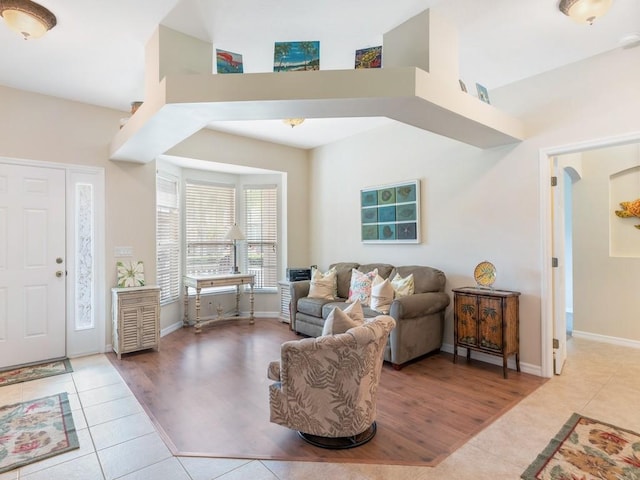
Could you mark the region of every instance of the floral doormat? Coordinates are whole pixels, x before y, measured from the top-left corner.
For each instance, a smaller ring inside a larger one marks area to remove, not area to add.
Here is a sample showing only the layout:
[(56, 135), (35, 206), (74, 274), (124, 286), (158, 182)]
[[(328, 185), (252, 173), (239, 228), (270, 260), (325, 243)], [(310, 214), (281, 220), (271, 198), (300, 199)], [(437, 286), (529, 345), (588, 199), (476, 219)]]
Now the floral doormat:
[(579, 415), (575, 412), (545, 449), (520, 477), (525, 480), (640, 480), (640, 434)]
[(7, 471), (78, 448), (79, 444), (68, 400), (67, 393), (60, 393), (46, 397), (11, 405), (0, 407), (0, 474)]
[(0, 387), (3, 386), (56, 375), (73, 372), (69, 359), (62, 360), (44, 363), (35, 365), (20, 367), (5, 371), (0, 371)]

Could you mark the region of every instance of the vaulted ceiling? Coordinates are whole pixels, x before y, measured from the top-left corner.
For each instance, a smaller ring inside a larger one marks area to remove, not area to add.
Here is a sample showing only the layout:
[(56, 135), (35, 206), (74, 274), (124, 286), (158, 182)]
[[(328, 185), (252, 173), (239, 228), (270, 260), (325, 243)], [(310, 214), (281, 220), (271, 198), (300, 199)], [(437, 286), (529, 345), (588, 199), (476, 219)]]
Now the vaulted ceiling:
[[(638, 40), (624, 38), (640, 32), (640, 2), (636, 0), (615, 0), (609, 13), (590, 26), (575, 24), (558, 10), (556, 0), (386, 0), (280, 0), (276, 2), (253, 0), (96, 0), (38, 0), (57, 16), (58, 25), (41, 39), (25, 41), (0, 23), (0, 85), (127, 111), (131, 101), (144, 100), (144, 48), (151, 34), (160, 24), (212, 43), (214, 47), (242, 53), (246, 73), (273, 71), (273, 45), (275, 41), (317, 40), (321, 42), (321, 70), (353, 68), (355, 49), (382, 44), (382, 34), (429, 7), (455, 26), (459, 34), (460, 75), (472, 92), (476, 81), (491, 89), (613, 49), (637, 45)], [(331, 120), (315, 118), (292, 130), (276, 120), (244, 122), (216, 122), (214, 128), (306, 148), (319, 145), (389, 121), (381, 118)]]

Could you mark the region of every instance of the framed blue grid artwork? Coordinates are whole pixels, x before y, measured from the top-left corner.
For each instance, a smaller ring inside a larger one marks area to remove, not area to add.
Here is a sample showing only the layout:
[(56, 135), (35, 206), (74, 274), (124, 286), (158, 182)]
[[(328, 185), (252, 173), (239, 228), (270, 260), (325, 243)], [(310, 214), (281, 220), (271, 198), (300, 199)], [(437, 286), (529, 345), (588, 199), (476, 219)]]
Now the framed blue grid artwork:
[(361, 241), (365, 243), (420, 243), (420, 180), (412, 180), (411, 181), (365, 188), (360, 191)]

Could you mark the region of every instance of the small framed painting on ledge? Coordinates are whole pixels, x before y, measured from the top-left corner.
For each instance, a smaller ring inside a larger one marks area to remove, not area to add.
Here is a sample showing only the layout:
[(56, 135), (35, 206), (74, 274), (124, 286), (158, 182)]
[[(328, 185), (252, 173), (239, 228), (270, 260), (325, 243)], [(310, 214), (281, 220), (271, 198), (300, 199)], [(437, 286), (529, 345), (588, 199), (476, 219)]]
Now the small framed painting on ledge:
[(405, 182), (365, 188), (360, 193), (361, 215), (361, 239), (363, 243), (420, 243), (420, 180), (414, 180)]

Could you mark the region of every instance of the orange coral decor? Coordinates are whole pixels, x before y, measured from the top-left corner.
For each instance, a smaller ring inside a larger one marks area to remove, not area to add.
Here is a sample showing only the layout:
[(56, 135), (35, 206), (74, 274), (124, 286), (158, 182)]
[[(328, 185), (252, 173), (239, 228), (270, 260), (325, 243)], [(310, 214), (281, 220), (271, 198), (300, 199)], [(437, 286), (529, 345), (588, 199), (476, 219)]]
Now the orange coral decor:
[[(618, 217), (623, 218), (636, 217), (640, 218), (640, 198), (633, 201), (625, 202), (621, 202), (620, 205), (622, 208), (622, 210), (616, 210), (615, 213)], [(640, 229), (640, 224), (636, 225), (635, 224), (635, 228)]]
[(609, 480), (640, 479), (640, 434), (582, 416), (575, 412), (552, 441), (520, 477), (525, 480), (604, 479)]

